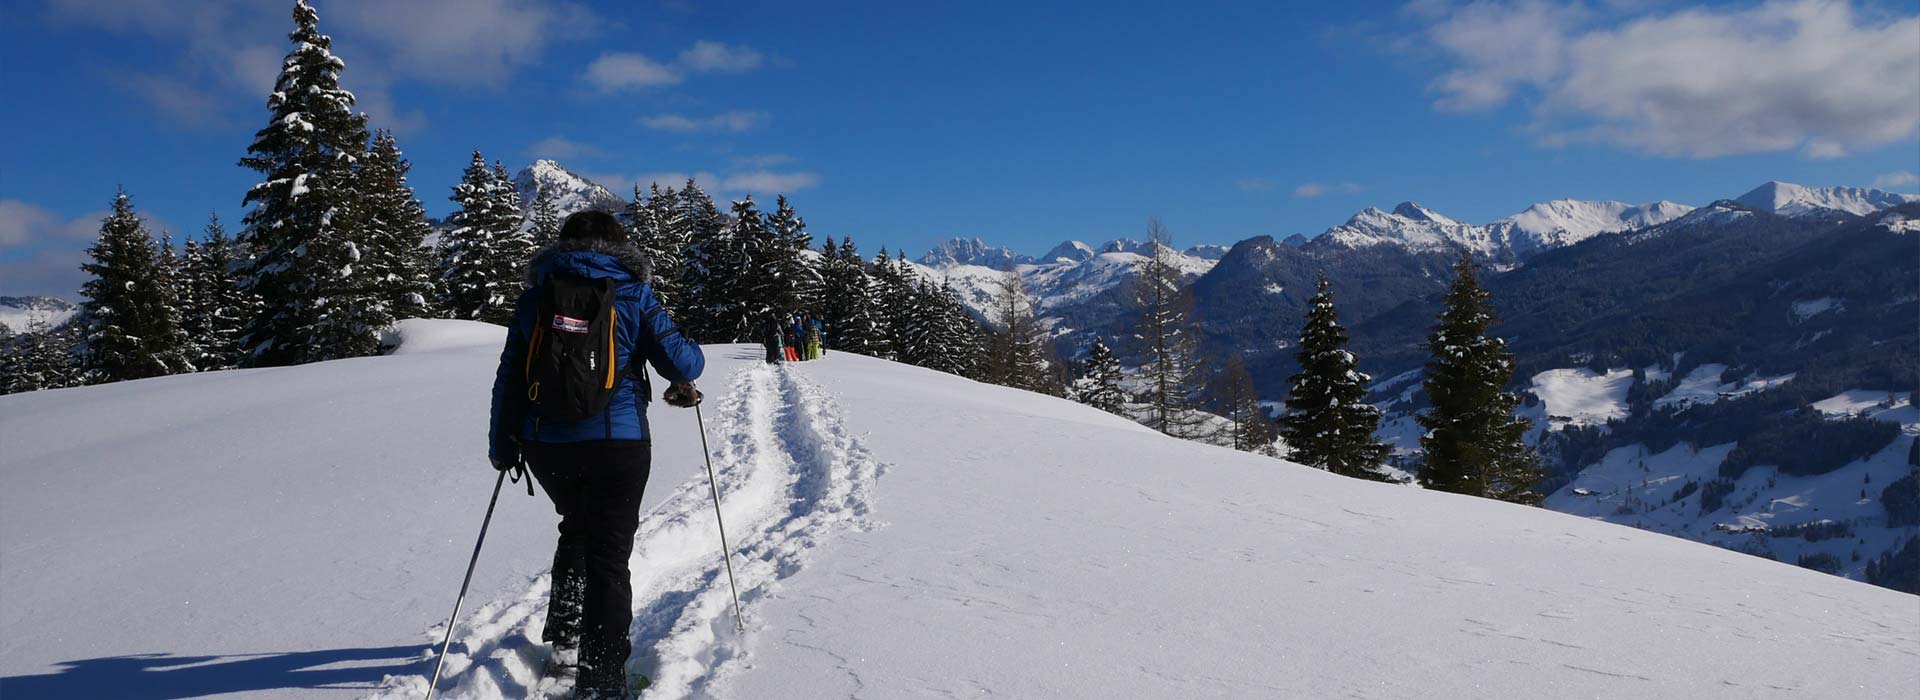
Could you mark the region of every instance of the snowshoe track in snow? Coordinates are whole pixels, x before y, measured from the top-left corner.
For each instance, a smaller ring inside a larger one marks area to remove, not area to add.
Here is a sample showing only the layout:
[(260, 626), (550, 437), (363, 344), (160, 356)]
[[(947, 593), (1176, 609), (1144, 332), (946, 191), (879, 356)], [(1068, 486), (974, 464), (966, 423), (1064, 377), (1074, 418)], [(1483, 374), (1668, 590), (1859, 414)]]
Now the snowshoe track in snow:
[[(787, 367), (753, 366), (736, 372), (708, 427), (716, 477), (747, 633), (737, 633), (705, 469), (641, 518), (633, 554), (635, 650), (629, 669), (653, 679), (643, 699), (709, 698), (743, 663), (759, 630), (755, 614), (783, 580), (801, 570), (815, 549), (845, 530), (869, 528), (868, 510), (875, 481), (885, 469), (844, 426), (839, 408), (825, 391)], [(540, 678), (547, 651), (541, 641), (551, 576), (542, 573), (520, 597), (485, 604), (461, 622), (441, 687), (447, 700), (564, 699), (571, 693), (565, 682)], [(395, 676), (367, 700), (414, 700), (425, 695), (426, 676)], [(443, 627), (431, 632), (437, 642)]]

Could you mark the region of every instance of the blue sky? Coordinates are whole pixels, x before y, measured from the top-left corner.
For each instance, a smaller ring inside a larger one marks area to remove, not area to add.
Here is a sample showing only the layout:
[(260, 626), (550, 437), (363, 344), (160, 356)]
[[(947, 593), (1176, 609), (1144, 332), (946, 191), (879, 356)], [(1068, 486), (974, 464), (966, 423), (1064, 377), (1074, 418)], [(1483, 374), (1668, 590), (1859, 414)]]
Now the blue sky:
[[(1414, 200), (1459, 219), (1483, 223), (1555, 197), (1707, 203), (1769, 180), (1920, 190), (1920, 20), (1909, 3), (1783, 1), (1696, 6), (1657, 2), (1174, 3), (1121, 10), (1110, 3), (838, 3), (651, 1), (572, 4), (503, 0), (316, 0), (325, 30), (375, 126), (393, 128), (414, 166), (412, 185), (434, 216), (448, 212), (447, 194), (474, 147), (514, 169), (545, 156), (612, 187), (697, 173), (718, 196), (789, 194), (816, 234), (853, 235), (865, 250), (904, 246), (914, 255), (946, 236), (974, 236), (1036, 254), (1069, 237), (1095, 242), (1139, 234), (1148, 216), (1161, 216), (1181, 243), (1228, 243), (1259, 234), (1317, 233), (1361, 208)], [(197, 233), (210, 210), (237, 226), (241, 196), (256, 176), (234, 164), (266, 117), (264, 98), (287, 46), (291, 1), (10, 0), (0, 42), (9, 107), (0, 116), (0, 293), (71, 293), (82, 278), (74, 268), (116, 186), (125, 186), (143, 212), (178, 235)]]

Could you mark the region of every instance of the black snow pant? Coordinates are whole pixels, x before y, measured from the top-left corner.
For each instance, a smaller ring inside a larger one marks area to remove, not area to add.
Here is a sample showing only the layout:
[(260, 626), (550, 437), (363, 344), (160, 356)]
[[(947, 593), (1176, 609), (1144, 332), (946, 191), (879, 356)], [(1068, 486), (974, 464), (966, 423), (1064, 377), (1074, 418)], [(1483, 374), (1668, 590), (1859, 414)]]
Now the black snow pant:
[(625, 683), (624, 667), (631, 653), (632, 583), (629, 561), (639, 518), (640, 504), (650, 470), (651, 445), (647, 441), (612, 441), (528, 444), (525, 449), (527, 463), (561, 516), (547, 623), (543, 638), (555, 646), (579, 645), (580, 685), (618, 687)]

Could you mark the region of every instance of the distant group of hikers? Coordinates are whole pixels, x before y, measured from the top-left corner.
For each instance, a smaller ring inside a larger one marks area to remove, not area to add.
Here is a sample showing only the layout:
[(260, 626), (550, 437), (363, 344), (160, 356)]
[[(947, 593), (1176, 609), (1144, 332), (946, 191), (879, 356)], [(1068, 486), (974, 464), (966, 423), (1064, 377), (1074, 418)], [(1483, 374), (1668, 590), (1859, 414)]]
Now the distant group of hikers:
[(805, 316), (790, 316), (785, 318), (771, 318), (765, 322), (761, 335), (766, 354), (766, 362), (770, 364), (818, 359), (823, 356), (826, 331), (823, 323), (819, 319)]

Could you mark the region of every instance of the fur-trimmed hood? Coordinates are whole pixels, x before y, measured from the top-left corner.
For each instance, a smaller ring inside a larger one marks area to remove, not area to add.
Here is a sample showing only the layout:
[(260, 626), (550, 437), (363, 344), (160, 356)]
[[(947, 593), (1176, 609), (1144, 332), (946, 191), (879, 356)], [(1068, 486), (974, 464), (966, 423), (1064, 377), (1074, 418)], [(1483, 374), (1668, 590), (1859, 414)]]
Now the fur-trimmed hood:
[(530, 286), (538, 284), (553, 273), (563, 271), (586, 277), (628, 277), (633, 281), (652, 283), (652, 267), (650, 259), (636, 247), (629, 243), (608, 241), (603, 239), (571, 239), (557, 241), (540, 250), (531, 260), (525, 271), (525, 279)]

